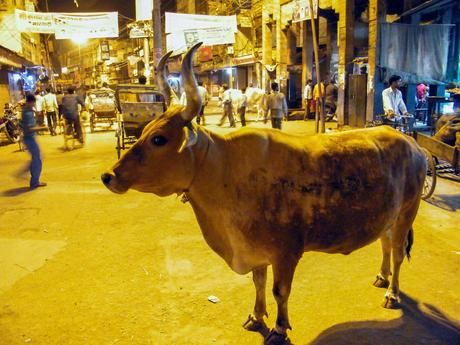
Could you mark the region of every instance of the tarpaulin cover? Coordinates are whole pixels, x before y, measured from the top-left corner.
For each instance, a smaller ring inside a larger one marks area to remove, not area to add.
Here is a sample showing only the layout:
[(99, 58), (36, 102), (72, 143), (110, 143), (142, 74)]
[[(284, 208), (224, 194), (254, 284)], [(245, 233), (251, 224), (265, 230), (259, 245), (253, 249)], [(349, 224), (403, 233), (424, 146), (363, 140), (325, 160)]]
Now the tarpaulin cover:
[(419, 25), (387, 23), (379, 23), (379, 40), (380, 44), (379, 57), (379, 67), (402, 71), (409, 74), (414, 74), (421, 78), (431, 79), (441, 81), (445, 79), (447, 69), (449, 48), (449, 42), (451, 31), (454, 25), (443, 25), (439, 24), (431, 25)]

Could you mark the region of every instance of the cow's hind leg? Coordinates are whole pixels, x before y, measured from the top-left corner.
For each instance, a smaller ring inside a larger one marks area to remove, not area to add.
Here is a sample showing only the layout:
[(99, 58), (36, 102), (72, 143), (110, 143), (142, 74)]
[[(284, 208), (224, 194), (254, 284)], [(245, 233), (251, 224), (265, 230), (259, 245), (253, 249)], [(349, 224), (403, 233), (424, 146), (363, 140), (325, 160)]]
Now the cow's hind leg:
[[(385, 297), (383, 304), (383, 307), (391, 309), (392, 308), (398, 308), (400, 303), (399, 292), (399, 280), (400, 268), (405, 256), (410, 257), (409, 253), (412, 245), (413, 237), (413, 231), (411, 227), (404, 226), (406, 227), (400, 227), (396, 228), (393, 234), (392, 239), (392, 251), (393, 269), (393, 273), (389, 288), (386, 292)], [(403, 230), (408, 229), (410, 230)]]
[(256, 292), (256, 298), (253, 315), (249, 315), (248, 319), (243, 325), (244, 328), (250, 331), (261, 332), (267, 332), (268, 334), (268, 329), (264, 321), (264, 316), (268, 316), (266, 309), (266, 292), (265, 294), (267, 275), (267, 266), (262, 268), (255, 269), (252, 271), (253, 277), (253, 281), (255, 286)]
[(288, 313), (288, 300), (290, 293), (294, 273), (298, 260), (287, 260), (285, 259), (280, 262), (273, 265), (273, 276), (274, 274), (273, 293), (274, 297), (277, 303), (277, 316), (275, 328), (270, 333), (265, 340), (265, 344), (269, 345), (290, 344), (290, 342), (287, 336), (287, 330), (292, 329), (289, 322)]
[(391, 264), (391, 251), (392, 245), (390, 235), (388, 231), (383, 234), (381, 238), (382, 254), (382, 262), (380, 271), (376, 278), (376, 279), (373, 285), (380, 288), (388, 288), (390, 282), (389, 282), (388, 278), (391, 274), (390, 266)]

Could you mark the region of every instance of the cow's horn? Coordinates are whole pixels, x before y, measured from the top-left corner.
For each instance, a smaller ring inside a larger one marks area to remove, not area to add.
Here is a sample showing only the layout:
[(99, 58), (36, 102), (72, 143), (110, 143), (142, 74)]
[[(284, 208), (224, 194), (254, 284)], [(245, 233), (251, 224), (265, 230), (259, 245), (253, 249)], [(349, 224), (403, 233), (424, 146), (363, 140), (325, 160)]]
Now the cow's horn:
[(186, 96), (187, 104), (185, 110), (181, 114), (184, 120), (191, 121), (199, 112), (201, 108), (202, 102), (198, 90), (197, 84), (195, 76), (193, 72), (192, 64), (192, 60), (195, 52), (203, 44), (201, 42), (195, 45), (187, 51), (182, 62), (182, 78), (184, 85)]
[(162, 56), (157, 66), (157, 82), (159, 86), (161, 92), (164, 96), (166, 105), (168, 106), (171, 104), (178, 104), (179, 102), (178, 97), (172, 89), (167, 80), (166, 63), (169, 58), (174, 51), (170, 51)]

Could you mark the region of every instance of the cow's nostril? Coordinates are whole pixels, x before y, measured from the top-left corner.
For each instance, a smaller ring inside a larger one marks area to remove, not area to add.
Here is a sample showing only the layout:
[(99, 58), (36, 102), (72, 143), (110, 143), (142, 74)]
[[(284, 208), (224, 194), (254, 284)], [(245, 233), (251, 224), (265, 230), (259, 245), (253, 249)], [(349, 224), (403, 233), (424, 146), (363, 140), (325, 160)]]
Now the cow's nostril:
[(104, 184), (105, 185), (111, 184), (110, 183), (111, 181), (113, 176), (112, 175), (108, 173), (105, 173), (101, 175), (101, 179)]

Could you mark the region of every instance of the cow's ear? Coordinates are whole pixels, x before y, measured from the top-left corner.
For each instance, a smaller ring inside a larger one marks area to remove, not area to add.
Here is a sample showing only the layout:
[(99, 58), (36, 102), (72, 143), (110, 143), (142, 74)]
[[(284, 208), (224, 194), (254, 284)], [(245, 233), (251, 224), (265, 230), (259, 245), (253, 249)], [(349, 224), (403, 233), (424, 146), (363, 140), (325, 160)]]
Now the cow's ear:
[(184, 135), (182, 144), (178, 151), (180, 153), (186, 148), (194, 145), (197, 143), (198, 137), (197, 133), (195, 129), (192, 125), (191, 123), (190, 123), (183, 127)]

